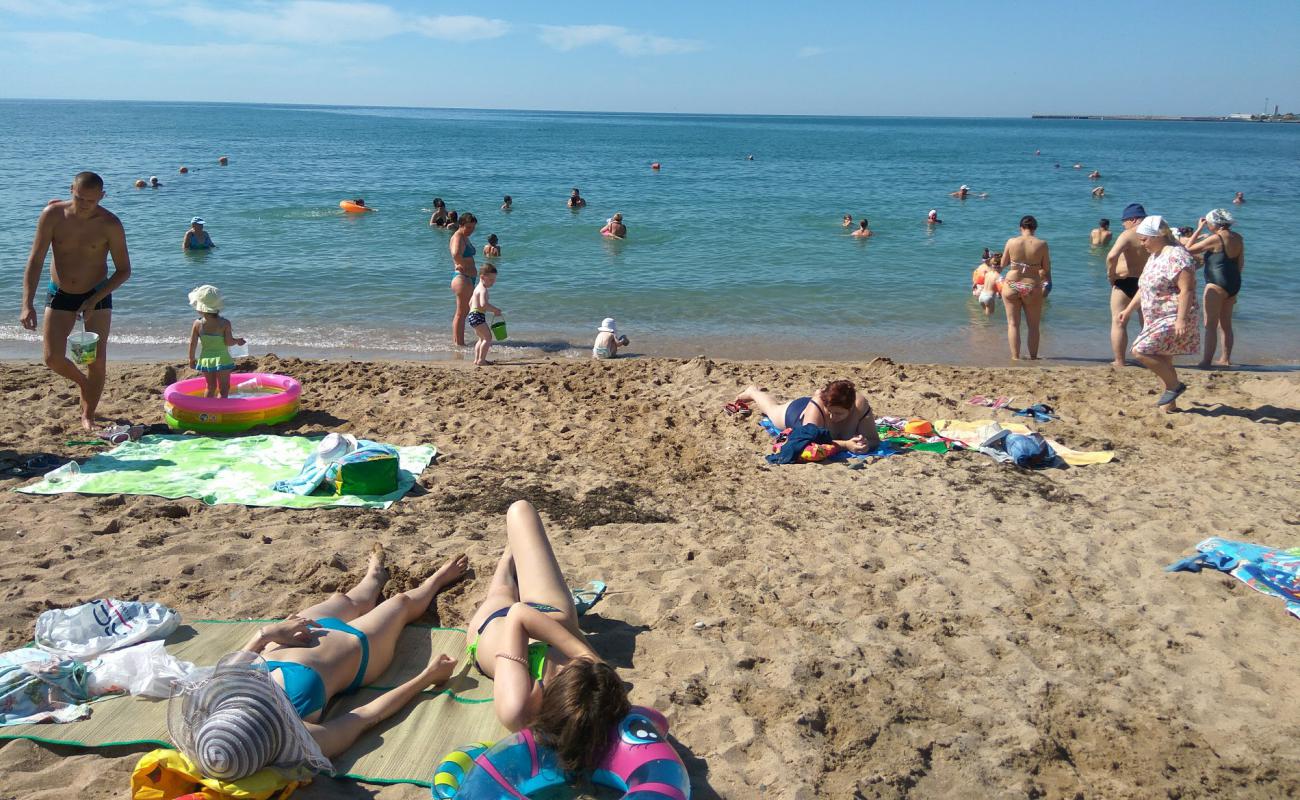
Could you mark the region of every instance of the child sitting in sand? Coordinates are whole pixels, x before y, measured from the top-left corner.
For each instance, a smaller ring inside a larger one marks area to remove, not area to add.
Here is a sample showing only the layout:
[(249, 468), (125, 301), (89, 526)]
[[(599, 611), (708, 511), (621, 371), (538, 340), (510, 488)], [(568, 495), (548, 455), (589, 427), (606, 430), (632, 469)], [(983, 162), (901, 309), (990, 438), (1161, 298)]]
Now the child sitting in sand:
[(492, 333), (485, 316), (485, 311), (490, 311), (496, 316), (501, 316), (501, 310), (488, 301), (489, 291), (494, 284), (497, 276), (497, 268), (491, 264), (485, 264), (479, 274), (479, 281), (471, 295), (469, 312), (466, 320), (479, 338), (474, 348), (475, 358), (473, 363), (478, 366), (491, 364), (485, 359), (492, 343)]
[(598, 330), (598, 334), (593, 345), (592, 357), (598, 359), (610, 359), (616, 357), (620, 346), (627, 346), (631, 343), (627, 336), (618, 334), (615, 318), (604, 318)]
[[(190, 367), (203, 373), (206, 381), (205, 397), (216, 397), (225, 398), (229, 397), (230, 381), (235, 365), (228, 348), (231, 344), (243, 346), (246, 339), (233, 337), (231, 322), (220, 315), (224, 301), (217, 286), (203, 285), (188, 293), (189, 304), (200, 314), (192, 326), (188, 357)], [(196, 347), (200, 349), (196, 359)]]

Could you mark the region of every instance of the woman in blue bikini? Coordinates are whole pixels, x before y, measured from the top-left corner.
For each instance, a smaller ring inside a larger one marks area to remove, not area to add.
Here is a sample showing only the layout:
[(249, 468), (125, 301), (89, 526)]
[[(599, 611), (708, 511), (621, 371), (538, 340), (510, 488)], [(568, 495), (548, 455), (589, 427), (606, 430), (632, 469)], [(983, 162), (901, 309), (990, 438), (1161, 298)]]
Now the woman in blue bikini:
[(242, 649), (264, 655), (273, 680), (281, 687), (325, 757), (335, 756), (350, 747), (365, 731), (397, 712), (427, 687), (447, 681), (457, 660), (445, 654), (435, 655), (421, 674), (354, 710), (320, 723), (322, 712), (329, 700), (340, 693), (351, 693), (378, 678), (390, 666), (400, 631), (428, 610), (438, 592), (464, 575), (469, 563), (465, 555), (457, 555), (417, 587), (378, 602), (387, 577), (381, 547), (375, 545), (365, 578), (348, 593), (338, 593), (284, 621), (264, 626)]
[(880, 443), (873, 413), (867, 398), (857, 391), (853, 383), (847, 380), (838, 380), (829, 383), (810, 396), (800, 397), (783, 404), (765, 390), (753, 385), (749, 386), (736, 397), (733, 406), (743, 408), (754, 406), (776, 424), (785, 428), (794, 428), (804, 424), (812, 424), (830, 431), (836, 445), (852, 453), (866, 453), (876, 448)]
[(626, 691), (614, 668), (599, 658), (578, 629), (576, 608), (539, 516), (530, 502), (517, 501), (508, 509), (506, 521), (507, 545), (500, 559), (485, 598), (467, 625), (467, 655), (478, 672), (494, 679), (494, 708), (501, 723), (513, 732), (528, 726), (543, 744), (556, 749), (567, 769), (589, 769), (599, 762), (609, 744), (609, 732), (630, 709)]
[(478, 274), (475, 262), (476, 249), (469, 238), (476, 228), (477, 218), (471, 213), (465, 213), (458, 218), (458, 226), (450, 241), (449, 246), (454, 269), (450, 287), (456, 298), (456, 305), (452, 325), (454, 345), (465, 346), (465, 325), (469, 312), (470, 301)]

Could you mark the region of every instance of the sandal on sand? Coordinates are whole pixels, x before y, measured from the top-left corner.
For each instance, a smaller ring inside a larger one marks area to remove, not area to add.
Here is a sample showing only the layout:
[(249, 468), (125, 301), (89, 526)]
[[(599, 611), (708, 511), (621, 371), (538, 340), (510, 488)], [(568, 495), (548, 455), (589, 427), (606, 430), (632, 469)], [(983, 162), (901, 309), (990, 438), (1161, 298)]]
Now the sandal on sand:
[(577, 614), (580, 617), (584, 615), (602, 599), (607, 587), (605, 583), (597, 580), (589, 581), (582, 589), (570, 589)]
[(737, 401), (733, 403), (723, 404), (724, 411), (730, 416), (734, 416), (738, 415), (743, 418), (749, 416), (752, 412), (746, 401)]
[(1163, 406), (1173, 403), (1187, 388), (1185, 384), (1181, 382), (1173, 389), (1169, 389), (1162, 393), (1156, 402), (1156, 406)]

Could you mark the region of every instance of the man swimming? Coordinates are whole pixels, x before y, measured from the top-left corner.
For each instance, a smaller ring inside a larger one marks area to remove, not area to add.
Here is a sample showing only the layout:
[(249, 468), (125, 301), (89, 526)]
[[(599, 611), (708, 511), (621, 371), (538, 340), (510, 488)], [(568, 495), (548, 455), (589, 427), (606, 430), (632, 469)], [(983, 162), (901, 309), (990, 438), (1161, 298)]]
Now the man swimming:
[[(49, 203), (41, 214), (24, 274), (20, 322), (26, 330), (36, 330), (37, 319), (34, 298), (47, 253), (54, 248), (43, 329), (44, 363), (53, 371), (76, 384), (80, 392), (81, 424), (87, 430), (94, 429), (95, 413), (105, 385), (107, 348), (111, 325), (112, 293), (130, 277), (131, 269), (123, 226), (117, 216), (98, 205), (105, 194), (101, 177), (93, 172), (80, 172), (73, 180), (70, 200)], [(65, 355), (66, 342), (78, 318), (83, 319), (85, 330), (99, 335), (97, 356), (84, 374)], [(107, 259), (111, 253), (114, 273), (108, 276)]]
[(570, 197), (567, 202), (567, 206), (570, 208), (580, 208), (585, 207), (586, 203), (585, 199), (581, 197), (579, 189), (576, 187), (572, 189)]
[(1109, 244), (1112, 238), (1112, 232), (1110, 229), (1110, 220), (1107, 218), (1101, 218), (1098, 223), (1098, 227), (1093, 229), (1090, 234), (1090, 243), (1092, 247), (1097, 247)]
[(1127, 325), (1120, 320), (1120, 314), (1129, 304), (1138, 291), (1138, 280), (1150, 255), (1134, 231), (1147, 215), (1142, 204), (1132, 203), (1125, 208), (1122, 214), (1122, 223), (1124, 230), (1115, 241), (1107, 256), (1107, 271), (1112, 290), (1110, 294), (1110, 305), (1112, 318), (1111, 341), (1114, 358), (1112, 365), (1118, 367), (1126, 366), (1125, 355), (1128, 348)]

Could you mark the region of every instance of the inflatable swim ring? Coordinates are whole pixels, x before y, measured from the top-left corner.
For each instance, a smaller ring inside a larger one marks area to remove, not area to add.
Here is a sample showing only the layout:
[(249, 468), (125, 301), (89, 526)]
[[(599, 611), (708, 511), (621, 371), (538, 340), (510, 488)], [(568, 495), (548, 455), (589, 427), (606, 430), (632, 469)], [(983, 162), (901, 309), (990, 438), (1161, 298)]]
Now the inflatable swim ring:
[(339, 202), (339, 207), (346, 212), (351, 213), (364, 213), (373, 211), (373, 209), (367, 206), (357, 204), (350, 200), (343, 200)]
[[(490, 746), (482, 742), (453, 751), (445, 758), (435, 774), (432, 788), (433, 796), (442, 800), (514, 800), (566, 782), (566, 778), (553, 752), (537, 743), (529, 729), (525, 729)], [(591, 776), (592, 782), (624, 792), (624, 797), (639, 800), (690, 800), (690, 785), (684, 764), (674, 749), (666, 740), (668, 724), (663, 715), (652, 709), (636, 706), (618, 724), (609, 754)]]
[(240, 396), (232, 396), (224, 399), (203, 397), (207, 380), (202, 376), (180, 381), (167, 387), (163, 394), (166, 424), (174, 430), (219, 433), (239, 432), (258, 425), (271, 425), (289, 420), (298, 413), (301, 385), (297, 380), (284, 375), (257, 373), (234, 373), (231, 377), (232, 388), (255, 380), (258, 388), (252, 392), (239, 391)]

